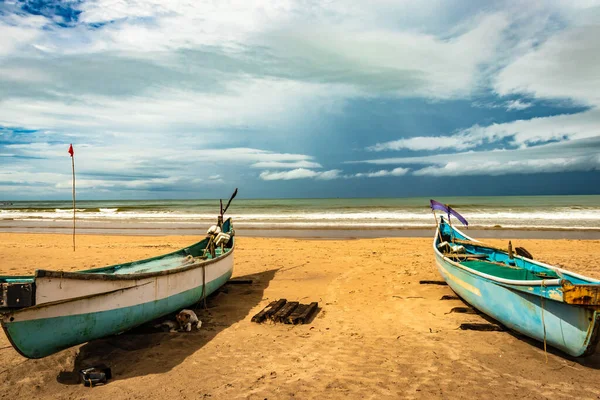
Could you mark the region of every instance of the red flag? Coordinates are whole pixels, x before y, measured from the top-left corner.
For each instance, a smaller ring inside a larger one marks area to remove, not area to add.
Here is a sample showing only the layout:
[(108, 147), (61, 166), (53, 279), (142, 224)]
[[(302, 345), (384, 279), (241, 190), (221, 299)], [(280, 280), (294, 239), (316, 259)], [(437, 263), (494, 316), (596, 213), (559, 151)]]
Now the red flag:
[(74, 155), (74, 152), (72, 144), (71, 144), (68, 151), (71, 157), (75, 156)]

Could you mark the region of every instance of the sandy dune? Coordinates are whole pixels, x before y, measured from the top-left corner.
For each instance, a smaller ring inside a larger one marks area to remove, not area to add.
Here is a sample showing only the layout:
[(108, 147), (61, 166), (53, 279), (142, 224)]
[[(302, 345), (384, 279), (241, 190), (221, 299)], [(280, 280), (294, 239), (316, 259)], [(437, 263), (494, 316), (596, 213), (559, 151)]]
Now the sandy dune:
[[(561, 353), (550, 351), (547, 364), (541, 344), (507, 332), (478, 332), (457, 330), (461, 322), (483, 322), (479, 315), (448, 313), (452, 307), (464, 305), (458, 300), (440, 301), (442, 295), (453, 293), (447, 286), (419, 285), (419, 279), (441, 279), (435, 269), (430, 239), (368, 239), (344, 241), (238, 238), (234, 276), (254, 279), (253, 285), (228, 285), (225, 291), (209, 299), (209, 310), (197, 310), (205, 325), (196, 333), (127, 334), (86, 344), (40, 360), (26, 360), (14, 351), (2, 333), (0, 339), (0, 398), (101, 399), (195, 399), (202, 398), (221, 399), (424, 398), (598, 398), (600, 394), (600, 354), (581, 360), (573, 360)], [(39, 267), (68, 270), (95, 267), (165, 253), (192, 243), (192, 237), (77, 236), (77, 251), (73, 253), (69, 235), (27, 234), (0, 234), (0, 274), (29, 274)], [(600, 278), (600, 241), (536, 240), (516, 240), (513, 245), (526, 247), (536, 258)], [(318, 301), (322, 309), (311, 324), (297, 326), (250, 323), (250, 318), (270, 301), (279, 298), (304, 302)], [(93, 388), (57, 383), (56, 374), (98, 361), (111, 365), (115, 378), (106, 386)], [(505, 241), (487, 240), (492, 244), (507, 246)]]

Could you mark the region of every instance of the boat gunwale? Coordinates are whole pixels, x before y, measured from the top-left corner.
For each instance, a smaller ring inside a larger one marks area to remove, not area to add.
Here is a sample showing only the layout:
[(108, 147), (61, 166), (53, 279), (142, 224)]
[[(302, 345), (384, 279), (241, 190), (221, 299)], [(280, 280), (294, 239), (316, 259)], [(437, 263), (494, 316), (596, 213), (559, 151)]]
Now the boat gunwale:
[[(521, 281), (509, 280), (488, 275), (464, 266), (451, 260), (443, 255), (436, 247), (439, 231), (439, 225), (436, 229), (436, 234), (433, 241), (434, 254), (439, 255), (443, 261), (452, 266), (457, 267), (467, 272), (488, 280), (493, 284), (497, 284), (503, 287), (507, 284), (515, 286), (523, 286), (523, 282), (527, 282), (527, 286), (539, 286), (538, 282), (542, 282), (543, 286), (549, 286), (549, 283), (555, 281), (560, 284), (563, 279), (544, 280), (538, 281)], [(594, 354), (600, 338), (600, 313), (595, 310), (594, 319), (590, 318), (587, 331), (588, 333), (581, 347), (582, 351), (579, 353), (571, 352), (567, 345), (567, 350), (559, 349), (572, 357), (586, 357)], [(595, 280), (557, 267), (547, 266), (551, 269), (566, 273), (576, 277), (582, 277), (579, 279), (586, 279), (592, 281), (597, 281)], [(469, 237), (459, 230), (450, 226), (451, 228), (470, 240), (480, 243), (482, 242)], [(546, 299), (562, 303), (568, 306), (576, 306), (560, 300), (554, 299), (550, 297), (545, 297)], [(519, 258), (530, 261), (534, 264), (546, 266), (546, 264), (524, 257)], [(519, 329), (511, 328), (529, 337), (534, 337)], [(502, 321), (492, 314), (485, 313), (493, 318), (499, 320), (502, 324)], [(513, 291), (521, 289), (512, 288), (511, 289), (509, 285), (508, 289)], [(481, 246), (485, 247), (483, 242)], [(534, 292), (530, 294), (536, 295)]]
[(160, 271), (142, 273), (122, 274), (105, 274), (97, 273), (75, 272), (56, 271), (40, 269), (35, 271), (34, 279), (41, 278), (54, 278), (80, 280), (98, 280), (109, 281), (132, 280), (138, 280), (179, 273), (213, 264), (224, 259), (234, 252), (235, 246), (235, 240), (230, 250), (218, 257), (209, 260), (205, 260), (187, 265)]
[[(452, 261), (450, 258), (446, 257), (437, 249), (436, 244), (437, 239), (440, 232), (438, 227), (436, 230), (433, 242), (434, 253), (439, 256), (447, 263), (453, 266), (475, 275), (486, 279), (494, 283), (517, 286), (540, 286), (544, 285), (545, 287), (554, 286), (560, 286), (561, 279), (535, 280), (526, 281), (522, 280), (513, 280), (501, 278), (478, 271), (467, 267), (459, 263)], [(468, 239), (480, 243), (479, 241), (466, 235), (459, 230), (451, 226), (451, 229), (455, 230)], [(482, 244), (482, 248), (486, 246)], [(525, 257), (519, 257), (523, 259)], [(534, 260), (526, 259), (532, 261)]]
[[(582, 275), (572, 271), (551, 265), (529, 258), (521, 256), (515, 254), (514, 257), (540, 266), (560, 273), (570, 275), (575, 278), (590, 281), (591, 284), (598, 283), (600, 284), (600, 280), (595, 278), (591, 278), (588, 276)], [(471, 237), (463, 232), (459, 229), (449, 225), (451, 229), (459, 233), (469, 240), (474, 242), (481, 243), (481, 247), (488, 247), (480, 241)], [(436, 231), (436, 236), (433, 237), (433, 242), (435, 248), (435, 243), (439, 229), (439, 227)], [(543, 281), (547, 282), (551, 280), (547, 279), (543, 279), (539, 281)], [(531, 282), (539, 282), (537, 281), (528, 281)], [(436, 249), (435, 249), (438, 253), (440, 252)], [(502, 277), (497, 279), (503, 279)], [(510, 280), (509, 278), (504, 280)]]
[(0, 323), (4, 326), (5, 322), (4, 320), (6, 316), (11, 315), (11, 316), (19, 313), (32, 310), (35, 311), (46, 308), (71, 302), (83, 300), (87, 299), (91, 299), (102, 296), (111, 295), (118, 292), (123, 292), (127, 290), (133, 289), (153, 283), (153, 281), (150, 281), (143, 283), (121, 288), (114, 289), (106, 292), (95, 293), (81, 296), (62, 299), (44, 303), (38, 304), (28, 307), (17, 309), (13, 309), (8, 312), (0, 312)]
[[(118, 292), (122, 292), (152, 283), (151, 281), (140, 284), (124, 288), (117, 289), (107, 292), (97, 293), (89, 295), (61, 300), (55, 302), (45, 303), (24, 308), (11, 310), (10, 312), (0, 312), (0, 325), (13, 348), (22, 356), (28, 359), (41, 359), (47, 356), (33, 357), (25, 354), (17, 345), (13, 340), (8, 328), (9, 323), (6, 323), (6, 319), (13, 315), (28, 311), (38, 311), (42, 309), (70, 302), (102, 297), (108, 296)], [(208, 261), (221, 261), (225, 258), (225, 256), (233, 251), (236, 242), (229, 252), (220, 257)], [(135, 327), (128, 329), (128, 330), (136, 328)], [(138, 326), (143, 325), (142, 324), (136, 325)], [(190, 268), (186, 268), (188, 271)]]

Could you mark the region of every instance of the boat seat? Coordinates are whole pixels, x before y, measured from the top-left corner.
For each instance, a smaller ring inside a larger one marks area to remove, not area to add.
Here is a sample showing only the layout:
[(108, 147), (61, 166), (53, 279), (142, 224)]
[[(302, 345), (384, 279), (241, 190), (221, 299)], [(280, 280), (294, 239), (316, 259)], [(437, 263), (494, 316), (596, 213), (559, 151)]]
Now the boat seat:
[(483, 273), (489, 275), (504, 279), (515, 280), (539, 280), (542, 279), (533, 273), (525, 269), (512, 267), (507, 265), (505, 266), (495, 263), (478, 260), (468, 260), (460, 263), (462, 265), (466, 267)]
[(444, 253), (443, 256), (449, 258), (463, 259), (468, 258), (486, 259), (488, 256), (487, 254), (480, 254), (460, 253)]

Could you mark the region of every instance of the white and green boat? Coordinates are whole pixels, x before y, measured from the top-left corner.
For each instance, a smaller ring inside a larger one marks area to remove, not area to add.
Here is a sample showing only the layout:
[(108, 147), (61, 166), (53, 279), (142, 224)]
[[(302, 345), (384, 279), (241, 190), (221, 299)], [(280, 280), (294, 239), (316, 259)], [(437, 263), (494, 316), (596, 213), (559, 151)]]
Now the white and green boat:
[(199, 242), (175, 252), (148, 259), (78, 272), (66, 272), (37, 269), (34, 276), (0, 276), (0, 322), (13, 347), (23, 356), (29, 358), (41, 358), (78, 344), (123, 332), (157, 318), (196, 304), (228, 281), (233, 271), (234, 240), (231, 218), (222, 223), (220, 230)]

